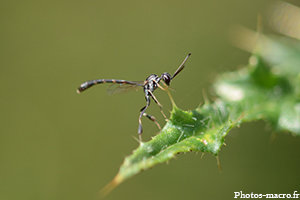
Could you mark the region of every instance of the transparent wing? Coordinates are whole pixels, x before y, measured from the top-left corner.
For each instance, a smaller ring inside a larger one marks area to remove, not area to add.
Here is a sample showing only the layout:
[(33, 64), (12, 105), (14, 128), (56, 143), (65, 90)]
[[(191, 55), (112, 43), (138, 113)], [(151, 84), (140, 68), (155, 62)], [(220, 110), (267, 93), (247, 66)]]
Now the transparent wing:
[(122, 93), (135, 90), (137, 91), (139, 89), (143, 87), (144, 83), (144, 81), (131, 81), (135, 83), (133, 84), (128, 84), (124, 83), (118, 84), (120, 83), (114, 83), (110, 85), (107, 89), (107, 93), (110, 95), (118, 93)]

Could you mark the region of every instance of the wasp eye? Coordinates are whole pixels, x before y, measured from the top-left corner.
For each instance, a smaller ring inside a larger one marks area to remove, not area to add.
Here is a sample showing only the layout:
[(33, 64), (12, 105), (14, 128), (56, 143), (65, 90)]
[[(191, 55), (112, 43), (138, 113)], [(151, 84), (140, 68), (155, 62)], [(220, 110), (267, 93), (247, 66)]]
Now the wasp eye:
[(163, 73), (161, 76), (164, 82), (169, 86), (170, 84), (171, 79), (171, 75), (168, 73)]

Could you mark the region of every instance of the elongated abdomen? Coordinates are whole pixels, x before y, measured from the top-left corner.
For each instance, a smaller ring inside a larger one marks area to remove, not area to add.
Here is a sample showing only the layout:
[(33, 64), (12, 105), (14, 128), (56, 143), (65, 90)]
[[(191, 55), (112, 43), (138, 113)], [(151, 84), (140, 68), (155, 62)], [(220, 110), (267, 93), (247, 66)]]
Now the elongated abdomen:
[(82, 83), (77, 90), (77, 93), (80, 93), (85, 90), (93, 86), (94, 85), (100, 84), (103, 83), (111, 83), (128, 84), (134, 85), (138, 84), (133, 81), (120, 80), (110, 79), (95, 79), (97, 80), (92, 80)]

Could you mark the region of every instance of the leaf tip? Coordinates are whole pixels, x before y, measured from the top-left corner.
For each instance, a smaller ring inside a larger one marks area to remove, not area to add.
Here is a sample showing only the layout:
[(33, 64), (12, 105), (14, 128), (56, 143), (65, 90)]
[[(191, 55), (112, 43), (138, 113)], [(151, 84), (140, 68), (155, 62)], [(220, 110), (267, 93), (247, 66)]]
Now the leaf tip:
[(119, 175), (116, 175), (114, 179), (105, 186), (99, 191), (99, 194), (100, 198), (104, 198), (106, 196), (116, 187), (121, 183), (123, 182), (123, 178)]
[(219, 169), (220, 174), (221, 172), (221, 167), (220, 163), (219, 158), (220, 157), (216, 156), (217, 162)]

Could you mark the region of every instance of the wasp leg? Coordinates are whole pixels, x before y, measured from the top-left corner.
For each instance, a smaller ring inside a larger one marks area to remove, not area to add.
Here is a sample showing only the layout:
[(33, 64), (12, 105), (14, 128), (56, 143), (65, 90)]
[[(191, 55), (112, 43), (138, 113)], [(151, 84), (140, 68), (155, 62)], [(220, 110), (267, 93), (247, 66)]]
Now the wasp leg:
[(167, 118), (163, 111), (162, 106), (159, 102), (151, 91), (149, 91), (149, 93), (154, 101), (157, 103), (160, 108), (161, 112), (165, 119), (166, 118)]
[(150, 98), (147, 94), (146, 97), (146, 99), (147, 105), (141, 109), (139, 117), (139, 124), (138, 131), (140, 142), (142, 142), (142, 138), (141, 135), (143, 131), (141, 117), (144, 116), (146, 109), (149, 107), (150, 103)]
[(165, 91), (168, 86), (164, 83), (163, 83), (165, 87), (165, 88), (160, 85), (157, 81), (153, 80), (161, 90)]
[(156, 124), (161, 131), (161, 128), (158, 122), (157, 122), (155, 117), (150, 115), (146, 113), (144, 113), (143, 116), (147, 117), (149, 119), (155, 123), (156, 123)]

